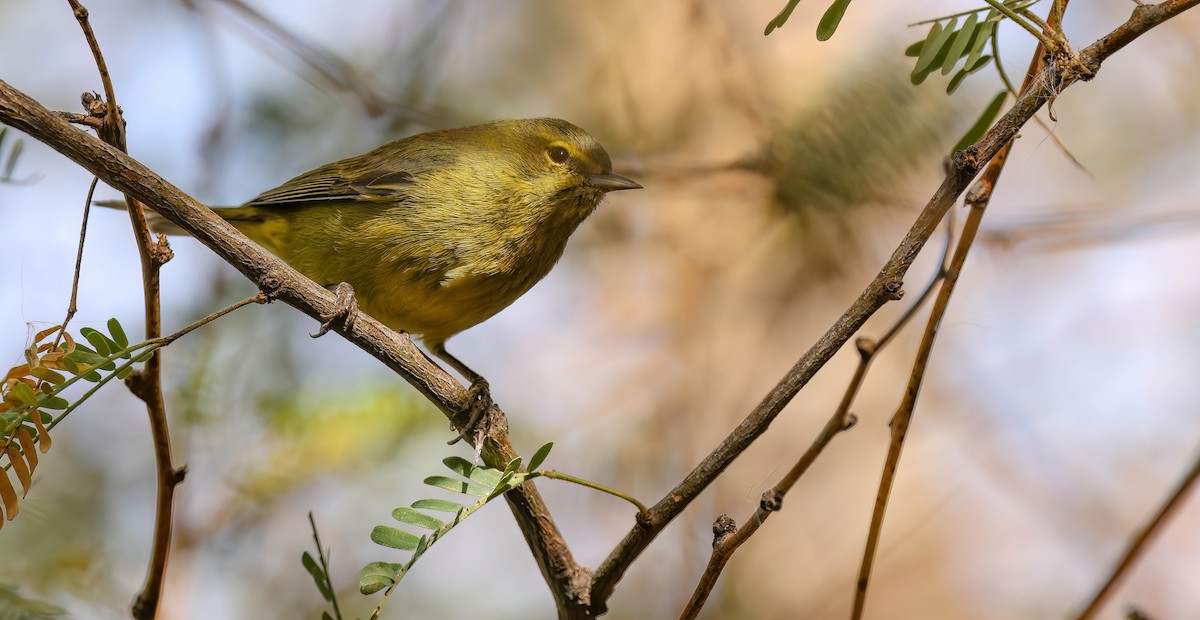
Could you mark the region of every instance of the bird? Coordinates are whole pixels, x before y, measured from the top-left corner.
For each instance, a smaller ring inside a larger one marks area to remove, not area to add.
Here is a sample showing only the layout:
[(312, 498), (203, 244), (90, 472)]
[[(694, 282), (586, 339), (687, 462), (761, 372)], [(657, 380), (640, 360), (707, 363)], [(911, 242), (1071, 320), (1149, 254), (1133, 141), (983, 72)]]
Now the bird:
[[(638, 182), (613, 172), (609, 154), (588, 132), (567, 121), (551, 118), (505, 120), (421, 133), (390, 142), (364, 154), (330, 163), (298, 176), (235, 207), (214, 207), (213, 211), (251, 239), (317, 283), (338, 292), (339, 312), (325, 318), (318, 336), (328, 331), (336, 320), (352, 317), (356, 307), (389, 327), (416, 335), (434, 355), (458, 371), (470, 384), (472, 415), (456, 440), (469, 433), (492, 403), (487, 380), (445, 349), (447, 339), (501, 312), (546, 276), (563, 254), (569, 237), (611, 191), (642, 188)], [(158, 232), (181, 232), (160, 217), (151, 226)]]

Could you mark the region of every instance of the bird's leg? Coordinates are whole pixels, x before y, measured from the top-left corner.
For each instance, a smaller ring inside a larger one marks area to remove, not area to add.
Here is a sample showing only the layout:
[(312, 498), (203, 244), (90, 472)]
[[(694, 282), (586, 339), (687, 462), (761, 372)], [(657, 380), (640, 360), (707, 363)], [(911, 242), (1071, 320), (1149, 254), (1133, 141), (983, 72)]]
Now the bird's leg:
[[(318, 338), (329, 332), (337, 321), (341, 321), (346, 330), (352, 329), (357, 316), (358, 308), (353, 287), (348, 282), (341, 282), (331, 289), (337, 294), (335, 310), (329, 314), (322, 314), (320, 318), (322, 322), (320, 329), (316, 334), (310, 334), (314, 338)], [(327, 290), (332, 287), (326, 286)]]
[[(481, 427), (480, 422), (485, 419), (485, 415), (491, 410), (493, 402), (490, 392), (490, 387), (486, 379), (459, 360), (447, 351), (443, 342), (431, 347), (433, 353), (438, 357), (449, 364), (470, 382), (468, 390), (468, 404), (464, 411), (470, 415), (467, 424), (459, 430), (459, 436), (448, 442), (450, 446), (476, 432), (480, 440), (485, 436), (490, 423), (486, 421)], [(478, 440), (476, 445), (482, 445)]]

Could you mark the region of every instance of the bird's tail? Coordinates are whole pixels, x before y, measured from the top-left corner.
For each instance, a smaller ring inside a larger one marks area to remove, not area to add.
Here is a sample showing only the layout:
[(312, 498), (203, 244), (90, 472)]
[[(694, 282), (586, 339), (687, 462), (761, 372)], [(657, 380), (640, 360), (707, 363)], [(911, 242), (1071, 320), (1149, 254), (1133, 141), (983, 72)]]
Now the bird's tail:
[[(186, 230), (170, 221), (151, 209), (145, 209), (145, 215), (150, 232), (157, 234), (174, 235), (186, 235), (190, 234)], [(97, 200), (92, 203), (101, 207), (115, 209), (124, 211), (128, 209), (125, 200)]]

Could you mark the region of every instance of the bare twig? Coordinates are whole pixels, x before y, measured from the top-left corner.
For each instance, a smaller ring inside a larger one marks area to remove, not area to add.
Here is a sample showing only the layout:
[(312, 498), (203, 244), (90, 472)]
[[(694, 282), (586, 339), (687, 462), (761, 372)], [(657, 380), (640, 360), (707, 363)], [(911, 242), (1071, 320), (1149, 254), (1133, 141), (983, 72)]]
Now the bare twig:
[(1200, 453), (1196, 459), (1151, 520), (1133, 537), (1121, 559), (1113, 570), (1105, 583), (1094, 595), (1084, 610), (1078, 616), (1079, 620), (1088, 620), (1095, 617), (1103, 607), (1108, 597), (1132, 567), (1144, 551), (1153, 537), (1159, 532), (1173, 514), (1180, 506), (1200, 478)]
[(94, 176), (86, 195), (82, 217), (76, 260), (74, 267), (71, 291), (67, 312), (62, 322), (62, 327), (55, 339), (53, 348), (57, 348), (58, 343), (66, 332), (69, 323), (77, 312), (77, 300), (82, 261), (90, 210), (95, 189), (100, 179)]
[(242, 300), (208, 315), (169, 335), (156, 339), (160, 347), (166, 346), (197, 329), (214, 321), (236, 310), (248, 305), (255, 303), (259, 304), (268, 303), (270, 299), (265, 295), (261, 293)]
[(84, 125), (93, 129), (99, 130), (103, 123), (103, 118), (88, 114), (83, 114), (72, 112), (59, 111), (55, 113), (69, 122), (76, 124)]
[[(916, 403), (937, 334), (963, 266), (976, 236), (985, 211), (1013, 144), (1010, 140), (1001, 148), (966, 198), (970, 211), (961, 236), (937, 296), (916, 356), (905, 393), (891, 422), (891, 438), (877, 493), (855, 591), (851, 618), (856, 620), (862, 619), (870, 577), (882, 532), (883, 521), (905, 439), (913, 417)], [(1020, 92), (1023, 97), (1038, 83), (1043, 72), (1044, 49), (1039, 45), (1035, 51)], [(1059, 21), (1048, 25), (1055, 30), (1062, 25)]]
[[(130, 376), (126, 381), (131, 391), (146, 403), (154, 448), (157, 477), (157, 497), (152, 550), (145, 583), (131, 606), (134, 618), (149, 619), (156, 616), (163, 586), (170, 544), (173, 515), (173, 498), (175, 486), (183, 480), (182, 471), (177, 471), (172, 464), (170, 439), (161, 382), (161, 359), (156, 353), (146, 362), (141, 371)], [(161, 335), (159, 284), (159, 268), (171, 257), (164, 238), (157, 244), (152, 241), (141, 205), (126, 197), (141, 264), (144, 299), (146, 340), (153, 340)], [(88, 10), (77, 0), (68, 1), (92, 52), (104, 88), (106, 109), (98, 133), (101, 139), (122, 151), (126, 151), (124, 123), (106, 63), (88, 19)]]
[(807, 450), (789, 472), (770, 490), (763, 494), (758, 508), (740, 529), (729, 521), (732, 527), (715, 540), (709, 562), (680, 618), (686, 620), (696, 618), (703, 607), (729, 559), (761, 526), (772, 513), (781, 509), (784, 496), (806, 471), (837, 434), (853, 427), (858, 420), (850, 411), (853, 401), (862, 385), (871, 362), (911, 319), (930, 297), (947, 272), (954, 232), (954, 211), (947, 213), (947, 234), (939, 267), (916, 301), (907, 308), (882, 337), (875, 341), (861, 337), (855, 342), (859, 355), (859, 362), (838, 406)]

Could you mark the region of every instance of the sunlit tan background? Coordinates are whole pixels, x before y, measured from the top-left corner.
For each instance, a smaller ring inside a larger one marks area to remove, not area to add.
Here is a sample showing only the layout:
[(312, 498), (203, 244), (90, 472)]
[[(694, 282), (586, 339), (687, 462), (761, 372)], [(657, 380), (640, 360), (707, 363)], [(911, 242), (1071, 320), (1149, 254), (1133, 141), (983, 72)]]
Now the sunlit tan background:
[[(453, 351), (488, 377), (525, 455), (552, 439), (550, 466), (656, 501), (738, 422), (863, 289), (939, 182), (943, 157), (1001, 85), (991, 68), (974, 76), (951, 98), (940, 75), (914, 88), (902, 50), (926, 31), (906, 24), (976, 6), (968, 2), (855, 2), (833, 41), (818, 44), (812, 33), (826, 2), (804, 2), (781, 31), (761, 34), (785, 0), (702, 2), (246, 2), (322, 55), (315, 66), (244, 10), (224, 0), (99, 0), (88, 3), (127, 119), (131, 154), (204, 202), (234, 205), (307, 169), (416, 131), (505, 117), (558, 116), (591, 130), (645, 191), (615, 193), (577, 233), (556, 271), (508, 310), (451, 341)], [(1083, 603), (1200, 449), (1200, 217), (1200, 44), (1200, 15), (1188, 14), (1142, 38), (1056, 102), (1054, 131), (1088, 170), (1077, 169), (1037, 125), (1022, 132), (943, 327), (900, 468), (867, 608), (869, 618), (1059, 618)], [(318, 519), (347, 617), (365, 617), (377, 599), (357, 594), (357, 571), (365, 562), (405, 557), (370, 543), (367, 534), (397, 506), (439, 493), (420, 483), (451, 453), (444, 418), (397, 377), (335, 335), (312, 341), (315, 322), (280, 304), (245, 309), (171, 346), (164, 360), (176, 457), (190, 472), (177, 497), (177, 524), (163, 618), (317, 618), (323, 603), (298, 558), (313, 546), (305, 514)], [(122, 618), (145, 575), (155, 481), (144, 408), (116, 384), (64, 421), (19, 517), (0, 532), (0, 582), (86, 618)], [(730, 562), (704, 618), (846, 618), (887, 442), (887, 422), (901, 396), (924, 314), (876, 362), (855, 408), (860, 425), (835, 441), (786, 499), (785, 506)], [(725, 512), (741, 522), (808, 445), (835, 406), (857, 359), (849, 349), (833, 359), (756, 444), (634, 564), (611, 602), (611, 618), (675, 618), (705, 566), (714, 518)], [(42, 145), (29, 141), (14, 175), (28, 183), (0, 185), (0, 354), (16, 365), (30, 333), (63, 319), (88, 175)], [(394, 618), (551, 618), (554, 605), (506, 507), (498, 501), (427, 553), (400, 587), (384, 615)], [(65, 2), (0, 0), (0, 77), (55, 109), (78, 110), (81, 91), (101, 89), (90, 54)], [(1115, 619), (1132, 603), (1156, 619), (1200, 617), (1200, 499), (1192, 499), (1168, 527), (1106, 612)], [(134, 335), (141, 330), (140, 278), (127, 217), (97, 211), (90, 225), (75, 329), (119, 317)], [(241, 276), (192, 240), (178, 239), (162, 280), (168, 332), (255, 291)], [(634, 522), (627, 503), (549, 480), (538, 484), (580, 562), (595, 567)], [(1081, 47), (1127, 18), (1132, 2), (1072, 4), (1066, 32)], [(906, 301), (887, 306), (864, 331), (879, 336), (932, 275), (942, 241), (937, 236), (908, 276)], [(1019, 81), (1034, 46), (1010, 24), (1001, 37), (1004, 67)]]

